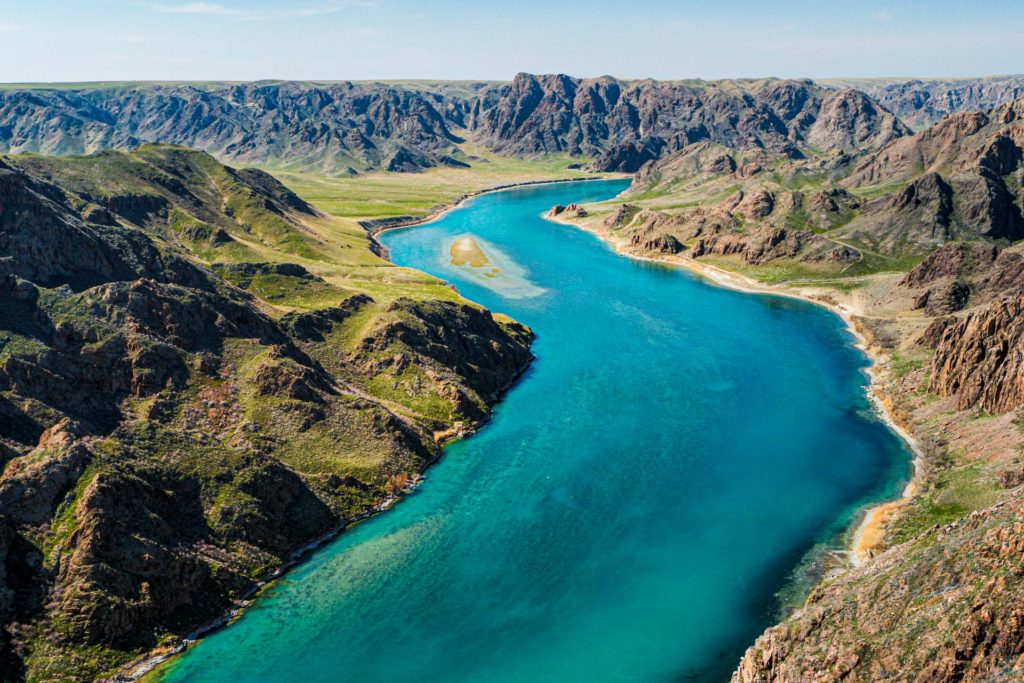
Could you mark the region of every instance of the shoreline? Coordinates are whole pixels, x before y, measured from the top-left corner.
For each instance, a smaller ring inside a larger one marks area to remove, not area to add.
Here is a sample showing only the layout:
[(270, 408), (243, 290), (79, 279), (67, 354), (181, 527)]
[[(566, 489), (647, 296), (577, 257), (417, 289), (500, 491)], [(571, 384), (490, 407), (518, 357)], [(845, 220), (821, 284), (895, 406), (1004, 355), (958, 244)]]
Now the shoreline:
[[(191, 648), (202, 638), (229, 626), (242, 615), (262, 591), (293, 569), (311, 560), (316, 551), (337, 539), (350, 528), (374, 518), (388, 511), (417, 489), (425, 480), (425, 473), (444, 457), (444, 447), (456, 441), (469, 437), (490, 422), (493, 413), (489, 412), (484, 418), (464, 428), (434, 433), (438, 451), (399, 493), (390, 495), (367, 511), (342, 521), (332, 529), (292, 552), (289, 560), (257, 579), (252, 587), (236, 600), (226, 612), (190, 632), (163, 645), (159, 645), (120, 667), (112, 676), (97, 679), (98, 683), (127, 683), (141, 679), (154, 671), (163, 664)], [(525, 376), (535, 357), (531, 357), (531, 361), (518, 371), (488, 402), (488, 406), (495, 406)]]
[[(624, 250), (622, 245), (591, 228), (559, 217), (550, 216), (541, 214), (545, 220), (590, 233), (614, 250), (616, 254), (630, 259), (680, 267), (716, 286), (744, 293), (777, 296), (795, 299), (823, 307), (839, 316), (855, 340), (854, 346), (872, 362), (864, 371), (868, 378), (867, 396), (880, 419), (905, 442), (913, 455), (913, 473), (900, 498), (879, 502), (864, 508), (863, 515), (846, 552), (853, 566), (860, 566), (866, 560), (859, 557), (857, 551), (861, 539), (878, 523), (885, 510), (905, 504), (915, 495), (921, 468), (921, 454), (916, 439), (893, 419), (874, 366), (886, 360), (885, 356), (872, 352), (866, 338), (856, 327), (853, 313), (840, 304), (830, 303), (798, 291), (777, 289), (748, 277), (684, 257), (660, 258), (630, 254)], [(139, 680), (190, 648), (202, 638), (230, 625), (239, 618), (265, 588), (294, 568), (310, 560), (315, 552), (350, 528), (389, 510), (424, 482), (424, 473), (444, 456), (443, 447), (471, 435), (490, 421), (490, 414), (485, 419), (458, 432), (437, 434), (438, 454), (425, 464), (417, 477), (401, 493), (390, 496), (365, 512), (340, 522), (336, 527), (291, 553), (289, 560), (257, 579), (251, 589), (238, 598), (225, 613), (188, 633), (163, 645), (159, 645), (120, 667), (110, 676), (97, 680), (113, 683), (125, 683)], [(452, 203), (422, 217), (406, 217), (409, 221), (372, 229), (358, 221), (367, 231), (372, 245), (382, 250), (380, 256), (390, 262), (389, 254), (375, 239), (380, 235), (389, 231), (421, 226), (440, 220), (478, 196), (517, 188), (541, 185), (630, 179), (629, 174), (610, 174), (603, 176), (518, 182), (486, 188), (462, 195)], [(529, 364), (516, 374), (490, 404), (495, 405), (528, 372)]]
[[(375, 243), (377, 237), (386, 232), (425, 225), (440, 220), (453, 211), (463, 207), (469, 200), (488, 194), (517, 188), (556, 184), (619, 180), (626, 180), (632, 178), (632, 174), (619, 174), (609, 173), (604, 175), (542, 180), (535, 180), (515, 182), (488, 187), (463, 194), (450, 203), (439, 205), (423, 216), (401, 216), (385, 219), (364, 219), (356, 222), (367, 231), (369, 236)], [(381, 256), (390, 262), (389, 256)]]
[(872, 348), (864, 334), (857, 327), (857, 313), (841, 303), (824, 300), (798, 288), (781, 288), (763, 283), (752, 278), (682, 256), (660, 258), (629, 253), (622, 242), (615, 240), (595, 229), (558, 216), (550, 216), (545, 213), (541, 216), (548, 221), (590, 233), (607, 245), (618, 255), (639, 261), (679, 266), (715, 286), (744, 293), (777, 296), (799, 300), (824, 308), (840, 317), (854, 340), (854, 345), (871, 363), (863, 370), (868, 379), (866, 395), (879, 419), (906, 445), (912, 456), (911, 461), (912, 472), (899, 497), (868, 504), (858, 514), (859, 522), (850, 528), (850, 538), (845, 553), (853, 567), (860, 566), (876, 555), (876, 547), (885, 537), (884, 523), (898, 510), (910, 502), (917, 494), (923, 469), (923, 453), (916, 437), (896, 420), (891, 409), (891, 398), (886, 391), (877, 368), (892, 359)]
[[(332, 529), (291, 553), (289, 560), (254, 580), (254, 585), (233, 602), (228, 610), (211, 621), (197, 627), (185, 635), (156, 646), (117, 668), (111, 675), (97, 679), (100, 683), (127, 683), (141, 679), (154, 671), (163, 664), (186, 651), (202, 638), (230, 625), (239, 618), (261, 591), (296, 567), (307, 562), (318, 549), (335, 540), (351, 527), (371, 519), (389, 510), (417, 488), (424, 480), (424, 474), (444, 456), (443, 447), (473, 434), (490, 421), (490, 413), (484, 419), (461, 430), (441, 432), (434, 435), (439, 449), (435, 457), (426, 462), (416, 478), (401, 493), (390, 496), (367, 511), (342, 521)], [(380, 250), (379, 256), (390, 262), (388, 253), (376, 240), (377, 236), (388, 231), (418, 226), (439, 220), (474, 198), (482, 195), (526, 186), (607, 180), (627, 179), (632, 176), (611, 174), (604, 176), (526, 181), (490, 187), (461, 195), (456, 201), (422, 217), (397, 217), (410, 218), (409, 222), (384, 226), (372, 231), (362, 220), (357, 222), (368, 231), (372, 251), (375, 247)], [(527, 363), (489, 402), (490, 407), (499, 402), (526, 373), (531, 365)]]

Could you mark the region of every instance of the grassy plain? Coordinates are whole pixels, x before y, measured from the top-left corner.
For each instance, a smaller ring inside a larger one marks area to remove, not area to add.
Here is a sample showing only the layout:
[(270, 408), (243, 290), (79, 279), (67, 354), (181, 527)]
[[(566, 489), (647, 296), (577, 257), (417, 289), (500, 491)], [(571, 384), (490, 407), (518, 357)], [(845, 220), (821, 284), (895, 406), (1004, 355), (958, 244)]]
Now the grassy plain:
[(337, 178), (283, 170), (269, 169), (277, 178), (295, 192), (321, 210), (334, 216), (356, 220), (409, 216), (425, 216), (438, 206), (456, 201), (463, 195), (501, 185), (532, 181), (590, 177), (594, 175), (578, 168), (567, 168), (581, 162), (566, 155), (553, 155), (538, 159), (523, 159), (500, 156), (472, 143), (464, 143), (460, 149), (472, 158), (470, 168), (437, 167), (418, 173), (396, 173), (376, 172), (358, 176)]

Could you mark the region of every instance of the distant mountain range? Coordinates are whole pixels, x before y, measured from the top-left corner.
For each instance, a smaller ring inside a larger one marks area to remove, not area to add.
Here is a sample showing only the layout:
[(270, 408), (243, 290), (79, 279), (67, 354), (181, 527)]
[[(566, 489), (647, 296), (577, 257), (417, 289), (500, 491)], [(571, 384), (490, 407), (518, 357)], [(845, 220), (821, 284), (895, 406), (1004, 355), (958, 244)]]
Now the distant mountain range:
[(559, 152), (594, 157), (597, 170), (635, 171), (645, 162), (679, 150), (695, 142), (710, 141), (741, 149), (764, 149), (800, 159), (810, 150), (833, 152), (876, 149), (910, 131), (897, 118), (859, 91), (826, 89), (809, 81), (758, 80), (705, 83), (643, 81), (625, 82), (610, 78), (580, 80), (561, 75), (535, 76), (520, 73), (511, 84), (486, 91), (470, 114), (469, 125), (494, 149), (512, 154), (529, 155)]
[(984, 111), (1024, 96), (1024, 75), (1009, 75), (977, 78), (939, 79), (867, 79), (825, 80), (820, 82), (831, 87), (847, 87), (861, 90), (875, 99), (914, 129), (922, 129), (936, 123), (948, 114), (969, 111)]
[(909, 132), (909, 128), (927, 125), (947, 113), (986, 109), (1019, 96), (1024, 88), (1024, 76), (952, 81), (803, 81), (770, 79), (721, 81), (626, 81), (608, 77), (581, 79), (567, 76), (518, 74), (510, 83), (469, 82), (337, 83), (286, 82), (226, 83), (147, 83), (0, 87), (0, 150), (13, 153), (84, 154), (106, 149), (130, 149), (146, 142), (178, 144), (206, 151), (225, 161), (334, 174), (359, 173), (368, 170), (415, 171), (438, 165), (464, 166), (475, 161), (458, 148), (464, 137), (472, 137), (495, 151), (523, 156), (563, 153), (593, 161), (596, 169), (634, 172), (644, 163), (702, 140), (741, 149), (763, 149), (797, 158), (810, 153), (834, 154), (875, 149)]

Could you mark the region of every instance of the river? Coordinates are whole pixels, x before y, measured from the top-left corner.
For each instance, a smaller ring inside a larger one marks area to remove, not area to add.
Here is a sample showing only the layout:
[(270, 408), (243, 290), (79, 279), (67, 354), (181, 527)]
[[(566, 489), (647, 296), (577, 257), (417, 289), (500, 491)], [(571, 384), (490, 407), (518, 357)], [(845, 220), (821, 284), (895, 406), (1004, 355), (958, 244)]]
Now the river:
[[(835, 541), (866, 503), (897, 494), (909, 473), (910, 456), (902, 442), (876, 417), (866, 397), (865, 360), (839, 318), (825, 309), (791, 299), (735, 292), (707, 284), (684, 270), (622, 258), (591, 234), (541, 219), (550, 205), (608, 199), (626, 187), (624, 180), (534, 186), (482, 195), (433, 223), (382, 235), (394, 261), (452, 281), (464, 296), (531, 326), (537, 334), (534, 365), (495, 410), (493, 420), (476, 435), (451, 445), (420, 488), (392, 510), (345, 533), (265, 591), (241, 619), (185, 652), (161, 677), (163, 681), (448, 682), (725, 681), (742, 651), (777, 615), (778, 593), (809, 550)], [(452, 263), (454, 242), (474, 256)]]

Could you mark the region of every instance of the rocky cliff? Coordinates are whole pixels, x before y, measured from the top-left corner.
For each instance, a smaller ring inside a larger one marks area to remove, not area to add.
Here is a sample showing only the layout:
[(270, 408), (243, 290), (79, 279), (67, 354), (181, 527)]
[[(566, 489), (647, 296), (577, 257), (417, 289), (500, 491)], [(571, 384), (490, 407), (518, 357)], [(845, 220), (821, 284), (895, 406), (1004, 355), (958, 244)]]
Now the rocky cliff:
[(412, 170), (448, 162), (450, 148), (461, 140), (449, 128), (461, 118), (461, 97), (448, 98), (430, 91), (379, 84), (267, 82), (232, 85), (204, 84), (140, 84), (69, 88), (14, 88), (0, 91), (0, 150), (16, 153), (79, 154), (108, 149), (130, 149), (144, 142), (179, 144), (206, 151), (234, 162), (271, 164), (330, 173), (394, 166), (394, 170)]
[(462, 167), (475, 161), (457, 148), (462, 139), (454, 131), (463, 130), (498, 152), (530, 156), (557, 153), (596, 158), (599, 170), (635, 171), (644, 163), (704, 139), (747, 149), (762, 148), (797, 157), (809, 149), (828, 152), (872, 150), (909, 131), (895, 116), (862, 92), (850, 89), (837, 91), (806, 81), (692, 82), (622, 81), (613, 78), (577, 79), (562, 74), (538, 76), (520, 73), (510, 84), (384, 84), (265, 82), (241, 84), (121, 84), (58, 88), (8, 88), (0, 91), (0, 151), (77, 154), (109, 149), (130, 149), (144, 142), (181, 144), (210, 152), (223, 160), (337, 174), (374, 169), (408, 172), (438, 165)]
[(832, 91), (808, 81), (694, 82), (620, 81), (614, 78), (578, 79), (561, 74), (540, 76), (518, 74), (510, 85), (498, 87), (474, 103), (469, 123), (495, 150), (522, 155), (563, 153), (598, 157), (594, 166), (600, 170), (635, 171), (645, 162), (679, 150), (696, 142), (709, 141), (740, 149), (763, 149), (799, 158), (807, 147), (829, 152), (873, 150), (909, 132), (896, 117), (865, 95), (855, 90)]
[(960, 319), (948, 318), (936, 321), (926, 333), (924, 343), (936, 349), (931, 368), (929, 389), (938, 395), (955, 397), (955, 405), (960, 409), (978, 407), (990, 413), (1004, 413), (1024, 406), (1024, 302), (1024, 298), (1016, 297), (996, 301), (970, 313)]
[(892, 82), (884, 81), (856, 80), (842, 85), (846, 87), (856, 87), (871, 96), (915, 129), (923, 129), (936, 123), (949, 114), (977, 111), (986, 111), (1007, 102), (1024, 96), (1024, 75), (1003, 76), (957, 79), (916, 79)]
[(488, 416), (488, 407), (530, 363), (530, 330), (462, 301), (380, 296), (340, 289), (289, 259), (327, 269), (333, 232), (316, 232), (328, 220), (264, 173), (226, 168), (203, 153), (160, 146), (83, 158), (10, 157), (0, 163), (0, 476), (0, 664), (5, 680), (90, 680), (220, 615), (301, 548), (402, 492), (439, 453), (439, 438), (465, 433)]
[(736, 683), (762, 683), (792, 681), (916, 681), (934, 683), (970, 681), (1012, 681), (1024, 677), (1024, 614), (1021, 607), (1024, 590), (1021, 567), (1024, 556), (1024, 505), (1018, 490), (1008, 502), (934, 529), (815, 589), (804, 607), (791, 619), (766, 631), (744, 656), (732, 680)]

